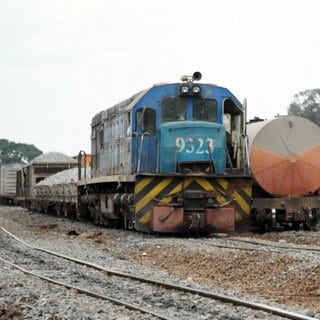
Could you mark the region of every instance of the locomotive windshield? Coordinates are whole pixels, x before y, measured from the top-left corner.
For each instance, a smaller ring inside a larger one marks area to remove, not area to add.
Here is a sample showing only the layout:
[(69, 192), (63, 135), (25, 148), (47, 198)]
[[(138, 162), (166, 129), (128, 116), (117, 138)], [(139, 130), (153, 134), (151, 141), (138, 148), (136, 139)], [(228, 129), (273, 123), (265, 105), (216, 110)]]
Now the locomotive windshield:
[[(162, 118), (162, 122), (182, 121), (186, 120), (187, 116), (187, 107), (188, 101), (186, 98), (176, 97), (164, 97), (161, 102)], [(217, 116), (217, 101), (213, 99), (206, 99), (198, 98), (194, 99), (192, 112), (194, 112), (192, 116), (193, 120), (207, 121), (211, 122), (216, 120)]]
[(162, 112), (162, 119), (164, 122), (177, 121), (181, 121), (186, 120), (186, 118), (187, 100), (185, 98), (177, 97), (164, 97), (162, 100), (161, 104)]
[(194, 101), (193, 110), (193, 116), (194, 120), (211, 121), (215, 121), (217, 117), (217, 104), (216, 100), (210, 99), (197, 99)]

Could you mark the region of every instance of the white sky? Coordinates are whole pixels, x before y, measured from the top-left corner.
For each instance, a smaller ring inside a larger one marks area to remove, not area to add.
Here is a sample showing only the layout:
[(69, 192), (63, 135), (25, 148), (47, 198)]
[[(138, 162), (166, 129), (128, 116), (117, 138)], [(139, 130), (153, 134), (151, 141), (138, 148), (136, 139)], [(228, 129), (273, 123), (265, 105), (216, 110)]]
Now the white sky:
[(0, 138), (23, 143), (33, 144), (44, 152), (59, 151), (71, 156), (82, 150), (90, 153), (90, 125), (92, 117), (98, 112), (119, 102), (139, 91), (160, 82), (178, 82), (181, 75), (200, 71), (203, 76), (202, 82), (219, 84), (228, 88), (241, 100), (248, 98), (248, 118), (255, 116), (269, 119), (278, 113), (285, 114), (294, 94), (307, 89), (320, 88), (320, 0), (127, 0), (0, 0)]

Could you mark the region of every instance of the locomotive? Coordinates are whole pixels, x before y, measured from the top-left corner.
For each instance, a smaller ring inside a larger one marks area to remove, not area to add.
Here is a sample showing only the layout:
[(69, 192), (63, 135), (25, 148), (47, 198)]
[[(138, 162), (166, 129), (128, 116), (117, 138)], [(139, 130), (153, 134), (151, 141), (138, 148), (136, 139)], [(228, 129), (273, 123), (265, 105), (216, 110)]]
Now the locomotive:
[(195, 232), (199, 233), (230, 232), (248, 225), (251, 197), (251, 178), (248, 165), (248, 143), (246, 133), (246, 107), (226, 88), (211, 84), (199, 83), (202, 77), (200, 72), (196, 72), (191, 76), (182, 76), (179, 83), (155, 85), (114, 106), (100, 112), (93, 117), (91, 125), (91, 178), (80, 177), (78, 184), (78, 216), (92, 219), (96, 224), (119, 226), (144, 232), (171, 233), (182, 233)]
[(286, 227), (297, 229), (302, 227), (309, 229), (320, 221), (320, 199), (319, 195), (320, 183), (320, 128), (312, 122), (306, 119), (294, 116), (281, 116), (269, 121), (252, 123), (247, 126), (249, 141), (251, 171), (253, 179), (253, 190), (251, 212), (251, 225), (266, 230)]

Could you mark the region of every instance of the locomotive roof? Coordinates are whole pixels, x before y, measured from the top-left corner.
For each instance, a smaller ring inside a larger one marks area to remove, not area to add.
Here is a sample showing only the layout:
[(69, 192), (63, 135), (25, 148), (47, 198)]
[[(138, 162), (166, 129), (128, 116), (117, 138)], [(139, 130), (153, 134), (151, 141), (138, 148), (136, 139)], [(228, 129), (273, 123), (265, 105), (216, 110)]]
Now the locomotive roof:
[[(96, 114), (92, 119), (91, 126), (93, 127), (99, 124), (102, 119), (106, 119), (111, 117), (115, 115), (120, 112), (122, 112), (125, 110), (131, 110), (138, 101), (150, 90), (155, 87), (159, 87), (171, 85), (180, 85), (184, 82), (178, 82), (176, 83), (162, 83), (156, 84), (149, 88), (141, 91), (135, 94), (131, 97), (113, 106), (103, 110)], [(212, 86), (216, 87), (217, 89), (224, 90), (227, 92), (229, 92), (232, 98), (237, 105), (241, 105), (240, 101), (226, 88), (210, 83), (200, 83), (201, 85)]]
[(96, 124), (100, 123), (102, 117), (104, 119), (110, 117), (110, 115), (118, 113), (121, 110), (126, 109), (130, 110), (141, 98), (142, 96), (146, 94), (146, 92), (150, 90), (148, 89), (139, 92), (135, 94), (131, 97), (111, 107), (101, 111), (94, 116), (92, 120), (92, 126), (96, 125)]

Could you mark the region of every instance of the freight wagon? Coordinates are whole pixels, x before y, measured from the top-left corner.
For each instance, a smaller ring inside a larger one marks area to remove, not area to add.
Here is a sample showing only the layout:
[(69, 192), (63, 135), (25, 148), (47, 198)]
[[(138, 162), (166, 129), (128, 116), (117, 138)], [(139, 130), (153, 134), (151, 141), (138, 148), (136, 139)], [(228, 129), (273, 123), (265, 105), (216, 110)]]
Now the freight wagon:
[(24, 166), (18, 171), (17, 178), (17, 200), (24, 208), (31, 209), (32, 204), (34, 201), (32, 191), (32, 187), (47, 177), (56, 173), (70, 168), (77, 167), (78, 163), (77, 160), (71, 158), (59, 152), (50, 152), (41, 155), (35, 158), (29, 163)]
[(271, 120), (249, 124), (248, 128), (251, 170), (253, 179), (253, 197), (251, 209), (251, 223), (256, 227), (268, 230), (280, 227), (301, 228), (309, 229), (320, 221), (320, 198), (319, 194), (320, 184), (320, 128), (315, 124), (307, 119), (294, 116), (282, 116)]
[(13, 163), (11, 164), (2, 164), (0, 167), (0, 203), (5, 204), (16, 204), (16, 187), (17, 171), (20, 170), (23, 165), (19, 163)]

